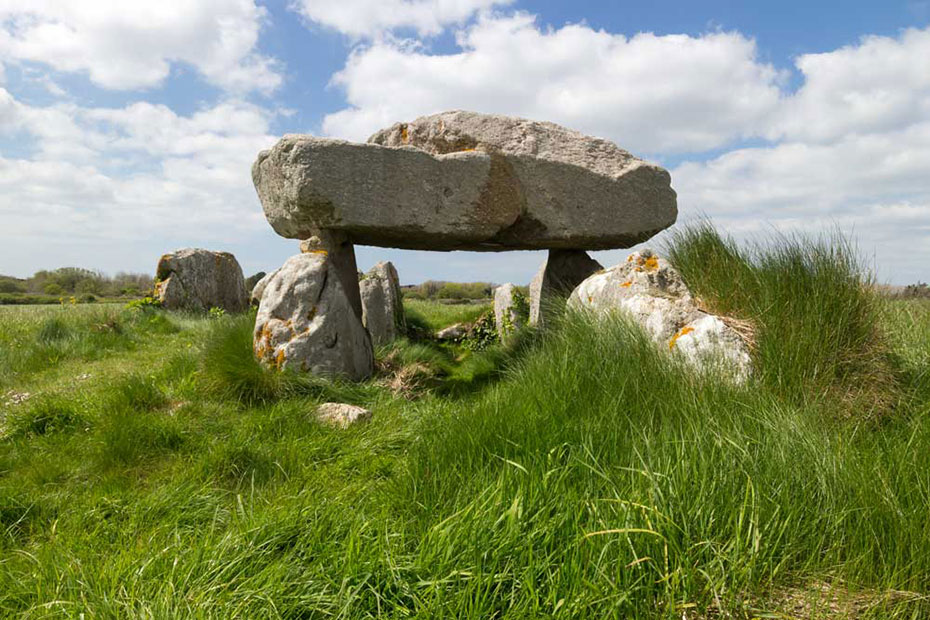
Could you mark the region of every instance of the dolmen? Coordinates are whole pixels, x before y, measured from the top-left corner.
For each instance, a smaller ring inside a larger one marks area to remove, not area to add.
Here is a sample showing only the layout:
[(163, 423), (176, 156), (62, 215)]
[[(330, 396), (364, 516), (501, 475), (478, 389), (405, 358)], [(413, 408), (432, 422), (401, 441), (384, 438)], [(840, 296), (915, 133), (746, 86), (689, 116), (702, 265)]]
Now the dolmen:
[(247, 310), (248, 300), (242, 269), (232, 253), (189, 248), (162, 255), (157, 265), (154, 297), (167, 309), (205, 312), (218, 307), (232, 314)]
[[(549, 256), (531, 292), (530, 312), (539, 319), (550, 293), (564, 296), (600, 267), (585, 251), (630, 247), (647, 239), (676, 222), (677, 199), (667, 170), (637, 158), (608, 140), (588, 136), (552, 123), (454, 110), (383, 128), (363, 144), (304, 135), (285, 135), (273, 148), (261, 152), (252, 168), (253, 180), (268, 222), (279, 235), (310, 243), (304, 251), (316, 252), (327, 265), (311, 272), (314, 278), (336, 278), (350, 308), (361, 322), (363, 313), (354, 249), (354, 244), (436, 251), (476, 251), (549, 250)], [(273, 279), (268, 282), (258, 310), (261, 315)]]

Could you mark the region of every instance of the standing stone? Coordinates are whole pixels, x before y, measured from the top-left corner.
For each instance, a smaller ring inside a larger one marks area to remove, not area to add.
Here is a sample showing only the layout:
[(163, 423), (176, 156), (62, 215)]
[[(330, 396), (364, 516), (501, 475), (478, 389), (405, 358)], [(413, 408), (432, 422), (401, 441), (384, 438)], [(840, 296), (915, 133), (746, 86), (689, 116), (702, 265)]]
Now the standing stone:
[(602, 265), (582, 250), (550, 250), (547, 258), (530, 284), (530, 324), (541, 326), (545, 324), (546, 313), (555, 309), (554, 306), (568, 297), (577, 286), (592, 274), (603, 269)]
[(267, 283), (274, 277), (278, 270), (277, 270), (265, 275), (257, 281), (251, 290), (250, 297), (250, 301), (253, 306), (258, 306), (260, 303)]
[(406, 324), (398, 275), (393, 263), (386, 261), (377, 264), (363, 276), (359, 284), (362, 307), (362, 321), (371, 336), (373, 345), (378, 346), (391, 342), (406, 332)]
[(254, 288), (259, 281), (267, 275), (267, 273), (263, 271), (259, 271), (245, 279), (245, 285), (246, 291), (250, 293)]
[(360, 321), (362, 318), (362, 308), (358, 280), (358, 271), (354, 249), (354, 245), (342, 233), (325, 230), (321, 230), (300, 242), (300, 249), (302, 253), (306, 253), (327, 256), (338, 278), (349, 301), (350, 306)]
[(241, 269), (235, 257), (229, 252), (216, 252), (203, 249), (184, 249), (161, 256), (156, 269), (155, 296), (165, 308), (198, 312), (204, 312), (216, 307), (232, 313), (244, 311), (248, 306), (248, 298)]
[(653, 340), (674, 354), (680, 355), (691, 365), (701, 370), (715, 368), (723, 371), (739, 382), (746, 381), (752, 372), (752, 364), (747, 345), (737, 332), (722, 319), (699, 310), (680, 274), (666, 261), (647, 249), (630, 255), (625, 262), (589, 277), (573, 291), (568, 301), (569, 308), (590, 310), (602, 315), (616, 310), (623, 312), (640, 324)]
[(494, 312), (496, 329), (501, 341), (505, 342), (526, 324), (528, 310), (525, 297), (513, 283), (505, 283), (494, 290)]
[(370, 376), (373, 370), (373, 355), (370, 337), (353, 310), (330, 257), (324, 254), (305, 253), (289, 258), (267, 283), (258, 310), (253, 338), (254, 351), (260, 362), (278, 369), (290, 368), (322, 376), (344, 376), (353, 380), (361, 380)]
[(430, 250), (605, 249), (633, 246), (673, 224), (677, 216), (676, 198), (667, 170), (637, 158), (611, 142), (550, 123), (463, 111), (454, 111), (421, 118), (380, 131), (363, 144), (303, 135), (285, 135), (272, 149), (260, 152), (251, 173), (268, 222), (280, 236), (304, 239), (324, 229), (343, 233), (349, 241), (366, 245)]

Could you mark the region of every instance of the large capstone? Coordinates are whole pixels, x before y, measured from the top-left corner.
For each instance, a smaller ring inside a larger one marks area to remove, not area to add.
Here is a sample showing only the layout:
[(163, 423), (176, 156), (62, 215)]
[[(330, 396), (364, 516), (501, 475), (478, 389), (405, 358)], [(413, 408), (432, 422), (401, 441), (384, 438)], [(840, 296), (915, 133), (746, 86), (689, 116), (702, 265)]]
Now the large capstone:
[(625, 262), (590, 276), (571, 293), (568, 302), (570, 308), (590, 311), (600, 315), (618, 312), (636, 321), (661, 348), (681, 357), (689, 364), (701, 371), (714, 370), (732, 378), (738, 382), (744, 382), (752, 373), (752, 365), (747, 344), (741, 336), (725, 319), (700, 310), (679, 273), (666, 261), (648, 250), (631, 254)]
[(555, 313), (577, 286), (591, 275), (603, 269), (602, 265), (582, 250), (550, 250), (549, 254), (530, 284), (530, 298), (529, 321), (531, 325), (545, 326), (547, 315)]
[(164, 255), (159, 260), (156, 270), (155, 296), (165, 308), (198, 312), (207, 311), (215, 307), (230, 312), (242, 312), (248, 307), (248, 298), (241, 268), (235, 257), (230, 253), (188, 248)]
[(305, 253), (290, 257), (272, 276), (264, 287), (256, 319), (253, 341), (255, 354), (262, 363), (278, 369), (293, 369), (321, 376), (342, 376), (355, 380), (363, 380), (373, 372), (373, 355), (370, 337), (355, 313), (339, 279), (332, 261), (324, 254)]
[(363, 323), (371, 336), (374, 347), (389, 343), (405, 333), (406, 325), (399, 279), (396, 269), (391, 262), (385, 261), (377, 264), (362, 277), (359, 284), (362, 308)]
[(670, 185), (670, 175), (662, 168), (639, 159), (607, 140), (591, 137), (551, 123), (457, 111), (428, 116), (378, 132), (365, 144), (301, 135), (287, 135), (271, 149), (260, 153), (251, 173), (268, 220), (277, 233), (285, 237), (304, 239), (325, 230), (344, 234), (348, 242), (368, 245), (431, 250), (605, 249), (628, 247), (644, 240), (672, 224), (677, 217), (676, 196)]

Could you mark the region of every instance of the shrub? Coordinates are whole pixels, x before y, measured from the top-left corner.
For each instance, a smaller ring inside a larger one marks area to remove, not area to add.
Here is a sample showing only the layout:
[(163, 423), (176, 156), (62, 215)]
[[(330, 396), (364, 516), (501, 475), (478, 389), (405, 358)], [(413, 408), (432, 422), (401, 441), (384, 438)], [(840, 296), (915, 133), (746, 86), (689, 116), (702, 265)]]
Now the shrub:
[(465, 347), (472, 351), (481, 351), (498, 342), (499, 336), (497, 332), (494, 314), (492, 310), (488, 310), (479, 317), (462, 342)]
[(124, 307), (129, 310), (149, 311), (161, 308), (161, 302), (156, 298), (149, 296), (132, 300), (126, 303)]

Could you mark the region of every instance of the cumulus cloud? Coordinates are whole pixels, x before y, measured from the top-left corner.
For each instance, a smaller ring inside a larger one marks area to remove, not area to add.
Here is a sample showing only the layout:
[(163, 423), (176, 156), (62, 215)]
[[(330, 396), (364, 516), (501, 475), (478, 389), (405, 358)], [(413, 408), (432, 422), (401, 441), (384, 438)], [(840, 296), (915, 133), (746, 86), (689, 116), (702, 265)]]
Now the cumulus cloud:
[(769, 133), (771, 137), (823, 142), (835, 141), (849, 135), (893, 131), (930, 118), (930, 34), (930, 30), (907, 29), (897, 38), (873, 36), (865, 37), (859, 44), (824, 53), (802, 55), (795, 62), (804, 79), (802, 87), (787, 100)]
[(457, 37), (461, 52), (439, 56), (386, 41), (357, 49), (333, 82), (344, 89), (350, 107), (326, 116), (323, 126), (327, 134), (361, 140), (377, 129), (400, 120), (447, 109), (462, 108), (549, 120), (613, 140), (634, 152), (669, 153), (707, 150), (756, 133), (779, 104), (779, 71), (758, 60), (754, 41), (738, 33), (713, 33), (702, 36), (639, 34), (630, 38), (575, 24), (556, 29), (542, 30), (531, 15), (519, 13), (508, 17), (484, 17)]
[(785, 230), (813, 231), (837, 227), (855, 233), (865, 254), (874, 255), (880, 276), (901, 281), (928, 280), (930, 260), (930, 73), (926, 69), (926, 58), (930, 57), (930, 29), (905, 31), (899, 37), (866, 37), (860, 44), (825, 53), (800, 56), (795, 63), (805, 79), (799, 90), (785, 98), (768, 130), (781, 141), (768, 146), (736, 149), (708, 161), (682, 164), (672, 172), (683, 213), (705, 212), (733, 231), (758, 231), (769, 225)]
[(377, 36), (387, 31), (402, 28), (415, 29), (420, 36), (438, 35), (446, 26), (464, 22), (480, 11), (499, 5), (509, 4), (514, 0), (296, 0), (291, 7), (309, 20), (334, 29), (356, 38)]
[(266, 11), (252, 0), (161, 0), (157, 2), (125, 2), (118, 0), (32, 0), (27, 3), (15, 0), (0, 0), (0, 56), (8, 61), (28, 61), (42, 63), (62, 72), (86, 72), (91, 81), (104, 88), (122, 90), (148, 88), (161, 84), (170, 73), (173, 62), (180, 62), (192, 66), (209, 82), (227, 90), (237, 92), (257, 91), (270, 92), (278, 86), (282, 79), (274, 60), (258, 53), (256, 47)]
[(458, 33), (459, 52), (436, 55), (420, 48), (385, 40), (358, 47), (333, 82), (344, 89), (349, 106), (326, 117), (323, 126), (329, 135), (360, 140), (382, 126), (445, 109), (462, 108), (550, 120), (610, 139), (638, 154), (691, 159), (671, 170), (683, 220), (705, 213), (738, 237), (778, 229), (812, 233), (839, 228), (856, 236), (865, 255), (874, 256), (880, 277), (906, 281), (930, 278), (930, 70), (930, 29), (908, 29), (893, 37), (867, 36), (855, 44), (822, 53), (801, 55), (794, 60), (801, 85), (792, 92), (786, 74), (759, 59), (754, 41), (739, 33), (714, 32), (700, 36), (639, 34), (628, 38), (576, 24), (553, 29), (540, 27), (533, 16), (518, 13), (508, 16), (484, 16)]
[(144, 255), (145, 265), (173, 239), (187, 243), (231, 242), (267, 228), (248, 173), (256, 152), (273, 144), (275, 138), (268, 134), (272, 115), (256, 105), (234, 100), (219, 103), (182, 117), (163, 105), (137, 103), (121, 108), (89, 108), (68, 104), (38, 107), (25, 105), (0, 88), (0, 135), (29, 135), (35, 151), (29, 158), (0, 157), (0, 216), (6, 232), (17, 231), (0, 249), (0, 263), (10, 268), (37, 260), (36, 251), (45, 254), (43, 247), (58, 246), (63, 255), (84, 244), (93, 248), (121, 248), (122, 260), (111, 264), (141, 266), (131, 258), (140, 244), (153, 243), (159, 248)]

